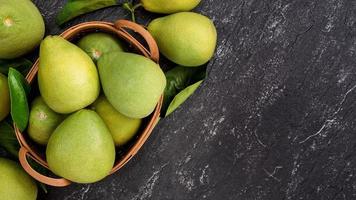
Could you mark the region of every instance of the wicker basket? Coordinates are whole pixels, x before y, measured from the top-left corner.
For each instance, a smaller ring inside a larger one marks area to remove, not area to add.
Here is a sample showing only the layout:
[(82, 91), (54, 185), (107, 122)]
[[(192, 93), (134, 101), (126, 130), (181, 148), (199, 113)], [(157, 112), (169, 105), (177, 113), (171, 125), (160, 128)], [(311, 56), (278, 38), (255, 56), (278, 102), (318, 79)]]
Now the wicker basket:
[[(159, 59), (159, 51), (156, 42), (146, 29), (135, 23), (125, 20), (118, 20), (115, 24), (107, 22), (96, 21), (83, 23), (72, 27), (65, 31), (60, 36), (68, 40), (72, 40), (78, 38), (80, 35), (92, 32), (103, 32), (110, 33), (129, 43), (135, 49), (141, 54), (149, 58), (158, 63)], [(35, 179), (45, 184), (57, 187), (61, 187), (68, 186), (71, 182), (63, 178), (54, 178), (43, 175), (34, 170), (30, 165), (27, 158), (29, 157), (45, 168), (49, 169), (48, 165), (45, 159), (44, 153), (28, 140), (28, 138), (14, 125), (16, 136), (20, 144), (19, 159), (21, 164), (25, 171)], [(133, 144), (123, 155), (117, 158), (114, 166), (110, 174), (114, 173), (126, 164), (139, 150), (148, 138), (159, 119), (163, 99), (162, 95), (154, 111), (147, 119), (141, 133), (139, 133)], [(27, 75), (26, 80), (31, 84), (36, 76), (38, 69), (39, 60), (37, 60)], [(144, 45), (131, 34), (133, 32), (140, 36), (147, 43)]]

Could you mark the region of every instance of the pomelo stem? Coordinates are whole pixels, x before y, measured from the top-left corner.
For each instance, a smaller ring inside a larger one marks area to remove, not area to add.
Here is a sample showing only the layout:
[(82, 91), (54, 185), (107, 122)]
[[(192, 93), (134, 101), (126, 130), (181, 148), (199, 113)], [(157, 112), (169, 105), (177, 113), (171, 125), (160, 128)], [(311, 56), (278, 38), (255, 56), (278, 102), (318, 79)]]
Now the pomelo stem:
[(135, 11), (138, 8), (142, 6), (142, 3), (139, 3), (135, 5), (132, 5), (132, 3), (124, 3), (122, 7), (127, 10), (131, 13), (131, 18), (133, 22), (136, 22)]
[(133, 5), (133, 10), (134, 10), (144, 5), (141, 3), (136, 4), (134, 7)]

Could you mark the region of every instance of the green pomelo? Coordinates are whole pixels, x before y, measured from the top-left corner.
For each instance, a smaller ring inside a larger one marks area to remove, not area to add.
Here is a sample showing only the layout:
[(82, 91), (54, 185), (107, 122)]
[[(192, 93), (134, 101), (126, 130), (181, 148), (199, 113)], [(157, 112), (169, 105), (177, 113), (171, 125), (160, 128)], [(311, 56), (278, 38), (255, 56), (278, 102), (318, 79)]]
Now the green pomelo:
[(0, 73), (0, 121), (1, 121), (9, 114), (10, 110), (10, 101), (9, 92), (8, 81), (6, 76)]
[(32, 105), (30, 113), (28, 130), (27, 131), (31, 139), (37, 143), (42, 145), (46, 145), (48, 142), (50, 136), (59, 124), (64, 120), (65, 116), (57, 113), (48, 107), (41, 97), (37, 97), (32, 103)]
[(106, 125), (109, 129), (114, 140), (116, 146), (120, 146), (124, 145), (133, 138), (139, 129), (141, 124), (142, 119), (133, 119), (125, 116), (117, 111), (107, 100), (104, 96), (102, 96), (93, 104), (93, 108), (99, 115), (102, 118)]
[(202, 0), (141, 0), (141, 2), (146, 10), (151, 12), (158, 13), (169, 14), (178, 12), (189, 11), (196, 7), (200, 2)]
[(48, 36), (42, 41), (40, 49), (40, 59), (38, 75), (38, 82), (41, 95), (48, 106), (57, 113), (71, 113), (86, 107), (94, 102), (98, 96), (100, 91), (100, 86), (98, 74), (95, 64), (87, 54), (77, 46), (58, 36)]
[(44, 35), (45, 31), (45, 25), (42, 17), (39, 11), (36, 7), (31, 1), (27, 0), (0, 0), (0, 59), (10, 59), (14, 58), (19, 57), (29, 52), (39, 45)]
[(182, 12), (159, 18), (154, 20), (149, 24), (148, 29), (157, 42), (157, 43), (162, 54), (172, 61), (183, 66), (193, 67), (203, 65), (211, 59), (215, 51), (217, 39), (217, 31), (212, 21), (208, 18), (199, 14), (191, 12)]
[(111, 134), (103, 121), (98, 114), (90, 110), (83, 109), (83, 110), (78, 111), (67, 118), (58, 126), (51, 136), (48, 143), (46, 151), (46, 156), (49, 167), (54, 173), (71, 181), (79, 183), (92, 183), (100, 180), (109, 175), (115, 160), (115, 146)]
[(37, 186), (35, 182), (22, 168), (22, 167), (15, 162), (4, 158), (0, 158), (0, 200), (36, 200), (38, 191)]
[(88, 35), (87, 35), (81, 39), (78, 43), (78, 46), (82, 49), (91, 57), (94, 62), (97, 62), (98, 60), (103, 54), (115, 51), (124, 51), (124, 45), (116, 38), (109, 34), (105, 33), (92, 33)]
[(151, 60), (143, 56), (131, 53), (117, 52), (113, 52), (104, 55), (100, 60), (99, 58), (98, 66), (100, 77), (104, 93), (108, 100), (114, 107), (118, 111), (128, 117), (133, 118), (143, 118), (152, 113), (159, 99), (163, 92), (166, 85), (166, 79), (164, 74), (160, 67)]

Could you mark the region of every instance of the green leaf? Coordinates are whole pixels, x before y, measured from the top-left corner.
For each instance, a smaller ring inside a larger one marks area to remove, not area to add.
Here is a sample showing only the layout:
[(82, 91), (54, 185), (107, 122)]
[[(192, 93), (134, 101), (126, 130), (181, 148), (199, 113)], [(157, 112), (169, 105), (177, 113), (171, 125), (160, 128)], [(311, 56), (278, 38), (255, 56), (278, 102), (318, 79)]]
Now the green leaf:
[(30, 86), (24, 76), (19, 72), (15, 69), (11, 68), (10, 67), (9, 72), (11, 71), (12, 76), (21, 83), (21, 84), (25, 91), (27, 96), (29, 95), (31, 89)]
[(167, 110), (166, 115), (167, 116), (173, 112), (182, 104), (190, 97), (201, 84), (203, 80), (200, 81), (190, 86), (183, 90), (178, 94), (175, 96), (173, 100), (169, 106)]
[[(164, 93), (164, 99), (162, 109), (162, 113), (165, 113), (169, 105), (173, 99), (180, 91), (184, 89), (191, 84), (203, 79), (203, 75), (204, 77), (206, 72), (206, 67), (188, 67), (178, 66), (174, 68), (165, 73), (167, 81), (167, 84)], [(195, 79), (198, 77), (200, 79)]]
[(32, 63), (32, 62), (24, 58), (20, 58), (18, 59), (8, 60), (4, 60), (0, 59), (0, 73), (4, 74), (8, 74), (9, 68), (11, 67), (16, 69), (22, 73), (24, 75), (26, 75), (33, 64)]
[(29, 86), (26, 86), (27, 84), (23, 77), (19, 72), (12, 68), (10, 68), (9, 71), (8, 78), (8, 82), (10, 91), (11, 109), (11, 115), (13, 120), (17, 126), (21, 131), (25, 130), (27, 126), (29, 117), (29, 108), (27, 98), (26, 91), (29, 92)]
[(0, 122), (0, 146), (1, 146), (12, 155), (16, 157), (18, 157), (18, 152), (20, 148), (20, 146), (17, 139), (14, 131), (11, 125), (10, 125), (6, 122), (2, 121), (4, 122)]
[(100, 9), (111, 6), (117, 5), (116, 0), (68, 0), (64, 7), (63, 8), (59, 13), (56, 20), (58, 25), (61, 25), (66, 22), (78, 16)]

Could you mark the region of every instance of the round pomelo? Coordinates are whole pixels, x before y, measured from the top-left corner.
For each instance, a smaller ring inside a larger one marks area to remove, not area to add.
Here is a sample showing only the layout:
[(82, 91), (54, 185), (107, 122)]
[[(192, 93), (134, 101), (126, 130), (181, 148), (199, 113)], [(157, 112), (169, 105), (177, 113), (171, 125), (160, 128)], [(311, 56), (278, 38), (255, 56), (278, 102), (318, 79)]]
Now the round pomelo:
[(34, 180), (15, 162), (4, 158), (0, 158), (0, 200), (36, 200), (38, 191), (37, 186)]
[(14, 58), (19, 57), (29, 52), (38, 46), (44, 35), (45, 31), (45, 25), (42, 17), (39, 11), (35, 5), (29, 0), (0, 0), (0, 59), (10, 59)]
[(136, 134), (140, 127), (142, 119), (135, 119), (127, 117), (116, 110), (103, 95), (92, 105), (93, 110), (95, 110), (97, 114), (101, 117), (108, 128), (112, 136), (116, 146), (122, 146), (129, 142)]
[(159, 48), (161, 53), (170, 60), (180, 65), (188, 67), (198, 67), (208, 62), (212, 57), (216, 49), (217, 35), (217, 30), (212, 20), (205, 16), (197, 13), (189, 12), (182, 12), (154, 19), (148, 26), (149, 31), (155, 39)]
[(48, 36), (41, 42), (40, 51), (40, 55), (38, 73), (38, 84), (41, 95), (46, 104), (55, 112), (63, 114), (69, 114), (91, 105), (96, 100), (99, 95), (100, 89), (99, 79), (97, 69), (94, 63), (91, 59), (82, 49), (63, 38), (59, 36)]
[(119, 52), (112, 52), (102, 56), (98, 62), (99, 75), (104, 93), (107, 99), (116, 110), (122, 114), (130, 118), (145, 118), (153, 112), (166, 86), (166, 77), (158, 64), (147, 58), (138, 54)]
[(92, 33), (85, 36), (79, 40), (78, 45), (82, 50), (83, 50), (91, 57), (94, 62), (97, 62), (98, 60), (103, 54), (115, 51), (124, 51), (124, 45), (116, 38), (109, 34), (105, 33)]
[(109, 175), (115, 160), (115, 148), (113, 139), (108, 129), (103, 121), (98, 114), (91, 110), (83, 109), (71, 115), (62, 122), (55, 130), (50, 137), (46, 150), (46, 156), (49, 167), (55, 174), (77, 183), (92, 183), (100, 180)]
[(32, 103), (30, 112), (28, 129), (27, 131), (31, 139), (37, 143), (42, 145), (46, 145), (51, 135), (58, 125), (64, 120), (65, 116), (55, 112), (51, 109), (48, 106), (44, 101), (42, 97), (37, 97)]
[(196, 7), (200, 2), (202, 0), (141, 0), (142, 6), (148, 11), (156, 13), (168, 14), (186, 11), (189, 11)]

